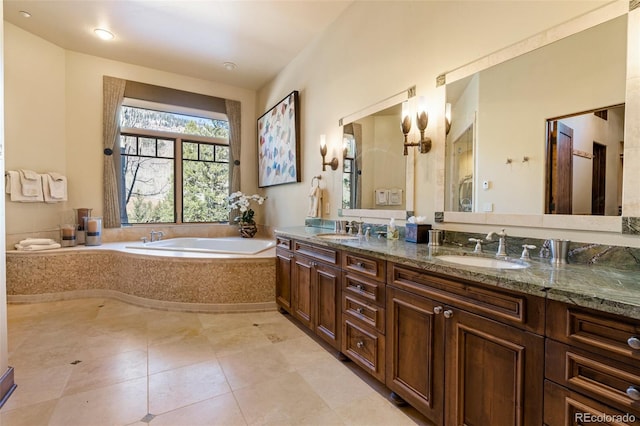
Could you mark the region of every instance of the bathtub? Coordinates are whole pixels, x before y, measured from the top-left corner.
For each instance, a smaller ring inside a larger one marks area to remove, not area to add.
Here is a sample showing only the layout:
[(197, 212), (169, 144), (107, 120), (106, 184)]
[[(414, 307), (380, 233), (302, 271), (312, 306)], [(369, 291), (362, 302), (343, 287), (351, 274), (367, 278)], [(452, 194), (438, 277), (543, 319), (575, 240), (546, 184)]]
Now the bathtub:
[(159, 250), (185, 252), (216, 253), (220, 253), (244, 255), (254, 255), (275, 246), (275, 241), (262, 239), (250, 239), (238, 237), (227, 237), (223, 238), (177, 238), (145, 243), (135, 243), (124, 246), (130, 249), (153, 250)]
[(174, 238), (151, 243), (114, 242), (95, 246), (83, 246), (31, 252), (6, 251), (6, 276), (7, 298), (10, 303), (36, 303), (48, 301), (90, 297), (111, 298), (150, 308), (196, 312), (252, 312), (276, 309), (275, 298), (275, 241), (263, 239), (246, 239), (238, 237), (220, 238)]

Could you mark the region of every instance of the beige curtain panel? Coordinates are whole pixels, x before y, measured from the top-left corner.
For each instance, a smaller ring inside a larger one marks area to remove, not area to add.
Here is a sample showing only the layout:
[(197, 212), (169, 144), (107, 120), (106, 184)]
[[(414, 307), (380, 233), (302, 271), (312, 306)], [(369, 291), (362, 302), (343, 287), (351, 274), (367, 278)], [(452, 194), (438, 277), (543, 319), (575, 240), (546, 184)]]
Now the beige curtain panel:
[(126, 80), (105, 76), (103, 78), (103, 139), (104, 155), (103, 202), (103, 226), (106, 228), (116, 228), (121, 226), (120, 209), (119, 184), (120, 176), (119, 120), (121, 107), (125, 92)]

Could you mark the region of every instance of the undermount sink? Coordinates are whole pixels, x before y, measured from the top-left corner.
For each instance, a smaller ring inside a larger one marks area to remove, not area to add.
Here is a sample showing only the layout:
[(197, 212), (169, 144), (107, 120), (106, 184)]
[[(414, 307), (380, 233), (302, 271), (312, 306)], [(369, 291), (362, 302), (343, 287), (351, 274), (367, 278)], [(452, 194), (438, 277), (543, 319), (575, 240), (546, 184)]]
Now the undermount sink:
[(499, 259), (474, 256), (454, 255), (442, 255), (435, 258), (443, 261), (462, 265), (486, 268), (499, 269), (521, 269), (528, 268), (529, 264), (522, 262), (523, 263), (512, 261)]
[(336, 233), (326, 233), (322, 234), (318, 234), (316, 235), (318, 238), (330, 240), (347, 240), (358, 239), (357, 235), (348, 234)]

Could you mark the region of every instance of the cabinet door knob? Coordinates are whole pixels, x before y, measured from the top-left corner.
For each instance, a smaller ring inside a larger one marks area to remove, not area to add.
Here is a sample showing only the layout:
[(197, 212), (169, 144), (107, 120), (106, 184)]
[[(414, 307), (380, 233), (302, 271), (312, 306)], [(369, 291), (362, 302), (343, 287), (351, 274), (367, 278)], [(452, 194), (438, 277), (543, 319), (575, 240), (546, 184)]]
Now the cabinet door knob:
[(441, 314), (443, 311), (443, 307), (441, 306), (437, 306), (433, 308), (434, 315), (435, 314)]
[(628, 345), (633, 349), (638, 350), (640, 350), (640, 338), (639, 338), (635, 336), (631, 336), (627, 341)]
[(449, 318), (453, 317), (453, 311), (451, 310), (445, 310), (443, 314), (445, 318), (449, 319)]
[(357, 348), (363, 348), (364, 346), (364, 342), (362, 341), (358, 341), (356, 344)]
[(626, 391), (627, 396), (633, 400), (636, 401), (640, 401), (640, 390), (637, 386), (630, 385)]

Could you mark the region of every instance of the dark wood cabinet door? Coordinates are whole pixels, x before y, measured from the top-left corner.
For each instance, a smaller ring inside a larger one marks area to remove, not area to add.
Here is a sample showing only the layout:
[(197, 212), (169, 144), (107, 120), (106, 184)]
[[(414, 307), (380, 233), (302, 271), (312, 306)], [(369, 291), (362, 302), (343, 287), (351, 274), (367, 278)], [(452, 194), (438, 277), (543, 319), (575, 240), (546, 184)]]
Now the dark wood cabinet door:
[(393, 287), (387, 287), (386, 292), (387, 307), (386, 358), (386, 385), (393, 391), (426, 416), (437, 425), (443, 425), (444, 397), (444, 360), (443, 315), (434, 313), (440, 311), (441, 305), (427, 298), (415, 295)]
[(292, 271), (291, 267), (293, 258), (293, 253), (289, 251), (277, 249), (276, 252), (276, 301), (279, 306), (288, 311), (291, 312), (291, 277)]
[(314, 263), (313, 275), (316, 292), (315, 295), (315, 311), (314, 326), (316, 334), (335, 348), (340, 350), (341, 319), (340, 313), (341, 287), (341, 273), (340, 269), (328, 266), (321, 263)]
[(313, 283), (313, 261), (303, 256), (296, 255), (293, 260), (293, 265), (291, 285), (292, 291), (292, 301), (291, 314), (309, 329), (313, 329), (313, 302), (315, 290)]
[(624, 411), (620, 411), (607, 406), (598, 401), (572, 391), (547, 380), (544, 387), (545, 391), (544, 402), (545, 406), (544, 413), (544, 424), (548, 426), (625, 426), (638, 425), (640, 418), (633, 414)]
[(443, 314), (445, 323), (446, 395), (446, 416), (448, 425), (484, 425), (499, 426), (538, 425), (542, 424), (543, 403), (544, 351), (544, 341), (543, 337), (454, 308), (445, 307)]

